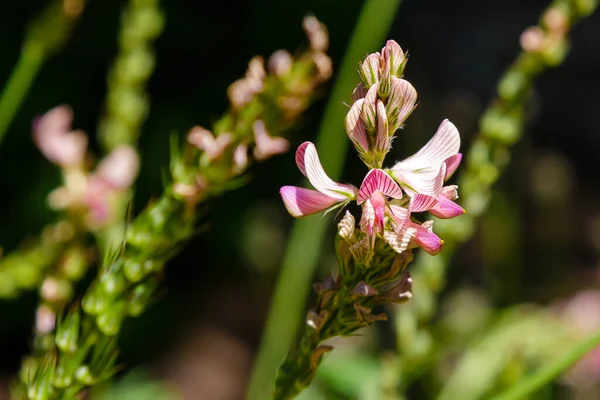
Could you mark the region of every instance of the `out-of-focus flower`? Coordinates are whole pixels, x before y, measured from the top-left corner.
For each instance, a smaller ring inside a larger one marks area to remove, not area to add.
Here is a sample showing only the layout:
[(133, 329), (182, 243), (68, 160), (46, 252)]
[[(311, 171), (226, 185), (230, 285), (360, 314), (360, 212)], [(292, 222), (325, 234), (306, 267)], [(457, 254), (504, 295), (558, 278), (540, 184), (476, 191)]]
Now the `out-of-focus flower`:
[(255, 142), (255, 147), (253, 153), (255, 160), (261, 161), (275, 155), (287, 152), (289, 148), (289, 141), (284, 138), (270, 136), (266, 129), (264, 122), (260, 120), (256, 120), (253, 125), (253, 129)]
[(40, 150), (48, 160), (64, 168), (78, 167), (82, 165), (86, 154), (88, 138), (82, 131), (72, 131), (71, 126), (73, 118), (73, 111), (67, 106), (62, 105), (54, 108), (35, 120), (33, 126), (34, 136), (34, 141)]

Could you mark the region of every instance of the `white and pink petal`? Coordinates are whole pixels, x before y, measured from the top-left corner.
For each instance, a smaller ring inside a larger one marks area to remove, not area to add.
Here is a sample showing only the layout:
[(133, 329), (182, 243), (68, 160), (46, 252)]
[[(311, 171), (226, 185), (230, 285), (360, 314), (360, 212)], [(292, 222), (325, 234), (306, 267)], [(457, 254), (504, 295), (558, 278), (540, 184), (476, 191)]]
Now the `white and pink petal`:
[(375, 191), (379, 191), (389, 197), (396, 199), (402, 198), (403, 194), (400, 187), (389, 174), (380, 169), (372, 169), (365, 177), (360, 187), (357, 200), (359, 205), (360, 204), (369, 198)]
[(289, 213), (294, 217), (304, 217), (327, 209), (340, 202), (338, 199), (332, 198), (324, 194), (314, 190), (291, 186), (285, 186), (280, 189), (280, 193), (285, 206)]

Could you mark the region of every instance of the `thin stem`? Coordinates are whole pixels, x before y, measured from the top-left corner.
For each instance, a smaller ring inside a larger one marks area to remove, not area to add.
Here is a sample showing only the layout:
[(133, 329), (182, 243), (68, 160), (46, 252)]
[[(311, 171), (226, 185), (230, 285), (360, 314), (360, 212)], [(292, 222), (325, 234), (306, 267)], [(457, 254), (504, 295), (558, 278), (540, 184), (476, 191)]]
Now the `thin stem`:
[(1, 144), (9, 127), (25, 96), (29, 90), (39, 71), (42, 65), (44, 60), (42, 47), (34, 43), (32, 43), (24, 48), (18, 61), (10, 76), (0, 97), (0, 144)]
[[(264, 334), (250, 381), (247, 396), (248, 400), (263, 400), (270, 397), (278, 366), (293, 342), (302, 320), (305, 303), (320, 253), (322, 241), (325, 231), (327, 219), (316, 217), (295, 221), (275, 291)], [(348, 144), (343, 127), (343, 122), (347, 109), (343, 104), (356, 84), (356, 62), (381, 43), (387, 33), (400, 4), (400, 0), (369, 0), (363, 6), (340, 68), (339, 74), (328, 102), (317, 140), (317, 147), (322, 155), (323, 165), (332, 179), (337, 179), (341, 174)]]
[(515, 400), (522, 399), (540, 389), (545, 385), (549, 383), (556, 377), (574, 364), (589, 352), (600, 345), (600, 331), (597, 331), (582, 341), (578, 343), (565, 353), (563, 357), (548, 365), (531, 375), (524, 378), (511, 388), (497, 396), (493, 397), (492, 400)]

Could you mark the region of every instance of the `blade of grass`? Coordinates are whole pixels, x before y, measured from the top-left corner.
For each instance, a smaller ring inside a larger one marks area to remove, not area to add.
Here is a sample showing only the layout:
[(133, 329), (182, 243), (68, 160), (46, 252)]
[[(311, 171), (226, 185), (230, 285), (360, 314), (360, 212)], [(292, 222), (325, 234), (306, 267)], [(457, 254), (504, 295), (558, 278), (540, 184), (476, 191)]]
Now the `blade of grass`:
[[(303, 320), (302, 315), (312, 279), (321, 250), (321, 245), (329, 219), (318, 216), (296, 221), (292, 229), (279, 278), (275, 290), (262, 341), (251, 377), (247, 395), (248, 400), (263, 400), (270, 397), (278, 366), (292, 344), (299, 327)], [(351, 92), (359, 81), (359, 77), (356, 71), (357, 62), (381, 45), (387, 33), (399, 6), (401, 0), (369, 0), (364, 4), (350, 40), (321, 124), (316, 143), (324, 167), (332, 179), (338, 179), (342, 170), (348, 143), (344, 127), (344, 119), (348, 108), (342, 103), (349, 100)]]
[(600, 345), (600, 331), (597, 331), (571, 348), (560, 358), (554, 362), (547, 365), (535, 373), (524, 378), (515, 385), (503, 393), (492, 398), (492, 400), (515, 400), (522, 399), (531, 394), (539, 390), (552, 381), (552, 380), (572, 366), (589, 352)]

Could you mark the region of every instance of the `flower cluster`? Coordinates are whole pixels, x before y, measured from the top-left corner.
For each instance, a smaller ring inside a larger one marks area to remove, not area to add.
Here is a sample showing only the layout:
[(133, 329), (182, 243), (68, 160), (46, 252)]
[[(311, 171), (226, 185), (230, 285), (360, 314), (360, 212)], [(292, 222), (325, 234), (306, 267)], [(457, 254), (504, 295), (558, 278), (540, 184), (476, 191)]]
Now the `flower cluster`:
[(68, 106), (58, 106), (34, 121), (34, 142), (47, 159), (61, 168), (64, 184), (49, 194), (50, 207), (57, 210), (65, 210), (80, 218), (81, 222), (90, 229), (98, 229), (112, 222), (116, 212), (115, 207), (120, 206), (119, 197), (125, 195), (137, 176), (139, 168), (139, 159), (136, 151), (131, 146), (118, 146), (96, 165), (95, 169), (91, 171), (87, 149), (88, 137), (83, 131), (71, 129), (73, 114)]
[(302, 217), (325, 210), (331, 210), (354, 201), (363, 209), (358, 230), (353, 217), (348, 211), (340, 224), (340, 236), (349, 243), (352, 254), (358, 259), (372, 254), (376, 238), (381, 237), (397, 254), (413, 247), (420, 247), (431, 254), (437, 254), (441, 249), (443, 241), (432, 231), (433, 221), (418, 223), (413, 221), (413, 213), (429, 212), (439, 218), (452, 218), (464, 213), (464, 209), (454, 202), (458, 197), (457, 185), (444, 186), (461, 161), (459, 132), (449, 120), (443, 121), (433, 138), (415, 154), (397, 163), (389, 169), (382, 169), (384, 158), (390, 150), (395, 131), (400, 128), (415, 106), (417, 95), (413, 85), (401, 78), (407, 59), (396, 41), (389, 41), (380, 53), (371, 54), (363, 61), (360, 72), (362, 81), (353, 92), (353, 103), (346, 117), (346, 130), (360, 157), (370, 169), (359, 187), (335, 182), (327, 176), (321, 165), (315, 146), (309, 142), (301, 144), (296, 153), (296, 162), (301, 172), (305, 175), (316, 190), (290, 186), (283, 186), (280, 192), (288, 212), (295, 217)]
[(227, 114), (209, 130), (199, 126), (194, 127), (187, 135), (187, 142), (192, 145), (194, 158), (199, 160), (197, 168), (191, 173), (181, 174), (182, 168), (174, 168), (175, 193), (193, 204), (210, 195), (225, 182), (232, 180), (244, 172), (252, 160), (263, 161), (272, 156), (286, 152), (289, 148), (289, 140), (276, 135), (297, 118), (299, 114), (307, 108), (317, 87), (331, 76), (331, 60), (325, 53), (329, 43), (328, 33), (324, 25), (312, 16), (303, 19), (303, 27), (309, 41), (309, 48), (295, 57), (286, 50), (278, 50), (269, 57), (266, 64), (262, 56), (255, 56), (250, 61), (244, 77), (234, 82), (228, 89), (230, 108)]

